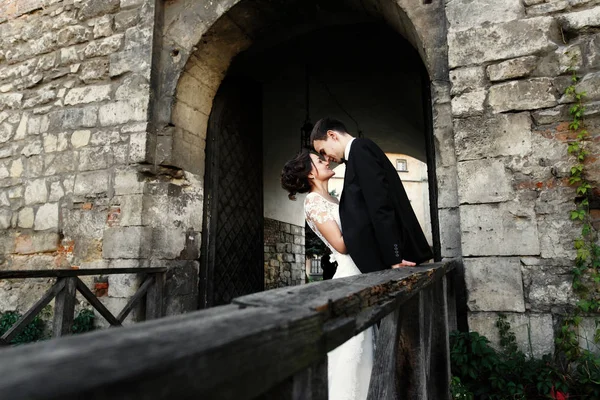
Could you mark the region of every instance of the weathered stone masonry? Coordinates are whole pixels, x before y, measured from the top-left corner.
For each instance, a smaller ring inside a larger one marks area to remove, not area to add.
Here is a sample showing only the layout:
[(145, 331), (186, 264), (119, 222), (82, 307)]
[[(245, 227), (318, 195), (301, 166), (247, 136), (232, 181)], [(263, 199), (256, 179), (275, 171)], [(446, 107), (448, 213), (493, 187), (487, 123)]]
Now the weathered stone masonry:
[(304, 283), (305, 277), (305, 264), (304, 227), (294, 225), (271, 219), (265, 219), (264, 248), (265, 288), (266, 290), (280, 287), (298, 285)]
[[(591, 153), (598, 154), (598, 111), (600, 66), (599, 47), (600, 8), (597, 1), (565, 1), (515, 0), (499, 1), (447, 1), (447, 14), (449, 22), (448, 42), (454, 133), (457, 164), (457, 177), (462, 249), (468, 293), (469, 323), (471, 329), (480, 331), (493, 338), (497, 337), (495, 326), (497, 312), (508, 312), (524, 349), (528, 350), (528, 324), (531, 329), (531, 344), (535, 355), (554, 351), (553, 332), (561, 317), (574, 303), (570, 273), (575, 257), (572, 242), (580, 229), (570, 222), (568, 211), (573, 208), (574, 190), (568, 186), (569, 167), (574, 163), (566, 156), (567, 140), (572, 136), (568, 130), (568, 100), (562, 93), (571, 80), (567, 68), (572, 65), (583, 79), (577, 89), (587, 91), (589, 129), (592, 134)], [(588, 167), (590, 178), (598, 184), (600, 172), (598, 159), (593, 157)]]
[[(146, 165), (153, 31), (155, 26), (155, 7), (153, 1), (129, 0), (101, 1), (6, 1), (0, 10), (0, 226), (0, 269), (58, 268), (139, 267), (165, 264), (174, 266), (184, 279), (172, 279), (167, 312), (176, 313), (196, 308), (199, 232), (202, 221), (202, 187), (195, 176), (179, 171)], [(137, 285), (131, 277), (110, 277), (108, 296), (102, 298), (111, 310), (122, 307)], [(24, 309), (37, 299), (32, 296), (2, 296), (1, 309)]]

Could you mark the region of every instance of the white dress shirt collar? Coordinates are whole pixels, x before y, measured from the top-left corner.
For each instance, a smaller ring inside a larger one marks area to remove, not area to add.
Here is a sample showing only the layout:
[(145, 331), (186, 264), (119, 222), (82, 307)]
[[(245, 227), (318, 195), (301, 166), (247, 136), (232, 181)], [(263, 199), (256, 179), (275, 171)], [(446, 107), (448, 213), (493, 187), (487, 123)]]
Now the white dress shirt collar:
[(352, 138), (347, 144), (345, 148), (344, 154), (344, 158), (347, 162), (349, 155), (350, 151), (352, 142), (357, 138)]

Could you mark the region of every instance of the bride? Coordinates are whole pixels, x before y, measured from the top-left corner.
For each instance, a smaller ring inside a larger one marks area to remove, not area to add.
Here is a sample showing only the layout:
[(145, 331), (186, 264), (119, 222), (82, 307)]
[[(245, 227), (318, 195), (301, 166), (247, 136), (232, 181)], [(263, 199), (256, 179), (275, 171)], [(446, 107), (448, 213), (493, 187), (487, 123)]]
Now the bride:
[[(329, 162), (312, 153), (307, 150), (303, 150), (293, 159), (286, 163), (283, 169), (281, 179), (282, 187), (288, 191), (290, 200), (294, 200), (297, 193), (308, 193), (304, 202), (305, 217), (308, 224), (315, 233), (329, 248), (338, 264), (334, 279), (362, 274), (347, 252), (341, 229), (338, 200), (329, 194), (328, 187), (329, 179), (336, 173), (329, 168)], [(373, 360), (373, 328), (369, 328), (328, 353), (328, 366), (329, 400), (366, 400), (368, 391)]]

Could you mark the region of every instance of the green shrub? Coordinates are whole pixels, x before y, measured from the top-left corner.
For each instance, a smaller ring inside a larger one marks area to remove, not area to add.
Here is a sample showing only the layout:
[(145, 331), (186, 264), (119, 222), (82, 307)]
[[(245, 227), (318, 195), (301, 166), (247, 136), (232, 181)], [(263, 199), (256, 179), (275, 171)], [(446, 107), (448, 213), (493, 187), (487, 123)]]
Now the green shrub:
[(600, 358), (587, 350), (582, 350), (578, 355), (576, 362), (566, 363), (564, 353), (557, 347), (557, 356), (544, 355), (540, 360), (528, 356), (518, 349), (515, 336), (504, 316), (500, 316), (496, 325), (499, 329), (501, 351), (497, 351), (490, 346), (487, 338), (475, 332), (461, 332), (455, 331), (450, 334), (452, 378), (451, 386), (454, 399), (468, 400), (541, 399), (600, 399)]
[(82, 309), (74, 319), (72, 327), (72, 333), (75, 334), (82, 333), (94, 330), (94, 324), (95, 316), (93, 310), (87, 309)]
[[(45, 323), (38, 315), (26, 326), (24, 330), (15, 337), (10, 343), (13, 344), (21, 344), (35, 342), (44, 339)], [(7, 332), (22, 316), (20, 313), (11, 311), (5, 313), (0, 316), (0, 336)]]

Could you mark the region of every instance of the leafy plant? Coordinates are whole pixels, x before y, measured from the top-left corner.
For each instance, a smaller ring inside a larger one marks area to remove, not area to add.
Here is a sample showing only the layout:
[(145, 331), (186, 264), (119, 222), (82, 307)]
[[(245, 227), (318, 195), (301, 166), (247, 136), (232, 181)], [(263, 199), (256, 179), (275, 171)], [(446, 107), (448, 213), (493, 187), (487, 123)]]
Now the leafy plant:
[(82, 309), (74, 319), (72, 327), (72, 333), (75, 334), (87, 332), (91, 331), (95, 329), (94, 325), (95, 315), (93, 310), (87, 309)]
[[(37, 315), (25, 328), (22, 332), (17, 335), (10, 343), (13, 344), (22, 344), (34, 342), (44, 339), (45, 322)], [(10, 311), (0, 315), (0, 336), (7, 332), (22, 316), (19, 312)]]

